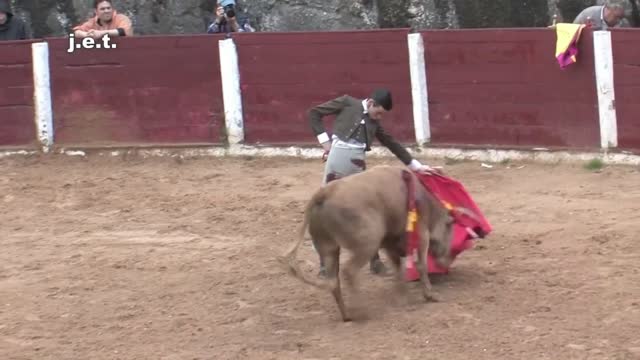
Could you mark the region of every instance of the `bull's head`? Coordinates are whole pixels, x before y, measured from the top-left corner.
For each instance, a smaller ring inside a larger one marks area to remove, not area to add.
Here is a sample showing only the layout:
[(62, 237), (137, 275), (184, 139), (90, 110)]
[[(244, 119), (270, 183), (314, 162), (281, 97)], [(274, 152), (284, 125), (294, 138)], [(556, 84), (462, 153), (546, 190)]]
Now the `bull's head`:
[[(451, 242), (453, 238), (453, 234), (455, 221), (454, 215), (459, 215), (464, 214), (480, 222), (480, 217), (472, 211), (466, 208), (457, 206), (444, 206), (448, 211), (444, 212), (435, 223), (430, 233), (430, 244), (429, 249), (439, 266), (447, 268), (450, 266), (453, 261), (455, 256), (451, 252)], [(479, 236), (477, 234), (473, 234), (474, 238)]]
[(454, 218), (447, 212), (434, 223), (429, 235), (429, 250), (431, 254), (435, 259), (439, 266), (447, 268), (450, 266), (454, 259), (450, 251), (453, 232), (453, 226), (455, 222)]

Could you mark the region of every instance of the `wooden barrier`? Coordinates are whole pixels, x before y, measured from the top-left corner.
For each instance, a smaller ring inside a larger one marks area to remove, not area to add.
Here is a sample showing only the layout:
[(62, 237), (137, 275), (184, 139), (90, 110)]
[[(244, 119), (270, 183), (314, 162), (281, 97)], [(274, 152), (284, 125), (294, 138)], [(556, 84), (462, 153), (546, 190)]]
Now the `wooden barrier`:
[[(639, 30), (583, 31), (579, 45), (578, 62), (562, 71), (555, 58), (556, 34), (552, 29), (518, 29), (431, 30), (410, 34), (407, 29), (278, 33), (234, 33), (229, 40), (223, 35), (141, 36), (111, 39), (117, 49), (78, 50), (68, 54), (69, 40), (56, 37), (31, 48), (31, 42), (1, 42), (0, 75), (4, 84), (0, 89), (0, 146), (33, 149), (40, 143), (44, 150), (53, 141), (57, 147), (122, 147), (230, 144), (319, 147), (309, 125), (308, 108), (346, 93), (364, 99), (375, 87), (387, 87), (393, 92), (394, 109), (383, 122), (386, 129), (407, 146), (426, 139), (428, 148), (532, 149), (539, 148), (598, 151), (602, 149), (640, 151), (640, 127), (633, 117), (640, 108), (636, 99), (639, 50), (633, 46)], [(324, 125), (330, 133), (334, 118), (330, 115)]]
[(639, 119), (640, 111), (640, 49), (637, 45), (640, 34), (640, 30), (636, 29), (629, 29), (619, 30), (612, 31), (612, 42), (614, 66), (613, 70), (614, 76), (618, 133), (618, 144), (620, 149), (625, 150), (640, 151), (640, 123)]
[[(237, 45), (238, 51), (245, 129), (245, 142), (249, 144), (283, 145), (288, 144), (317, 144), (317, 139), (312, 133), (307, 114), (308, 108), (344, 94), (365, 99), (376, 87), (388, 87), (392, 92), (394, 107), (384, 121), (385, 129), (400, 141), (407, 143), (415, 142), (412, 117), (411, 84), (408, 64), (407, 29), (392, 30), (278, 33), (243, 33), (233, 34), (233, 40)], [(324, 124), (329, 131), (333, 123), (331, 115)]]
[(152, 36), (112, 39), (117, 49), (105, 49), (77, 50), (71, 54), (67, 52), (69, 44), (67, 39), (49, 39), (51, 71), (51, 81), (55, 127), (55, 143), (59, 145), (88, 146), (132, 145), (213, 144), (223, 143), (224, 115), (218, 56), (218, 41), (223, 36), (201, 35), (179, 36)]
[(33, 100), (34, 90), (32, 68), (31, 41), (17, 41), (13, 42), (0, 42), (0, 147), (36, 148), (37, 144), (36, 137), (36, 128), (34, 120), (34, 105)]
[(484, 30), (440, 30), (420, 32), (424, 37), (431, 130), (431, 144), (436, 145), (474, 145), (484, 147), (536, 147), (584, 149), (593, 149), (599, 147), (599, 132), (596, 87), (593, 72), (593, 41), (591, 32), (585, 32), (581, 38), (578, 62), (562, 71), (554, 58), (556, 33), (549, 29), (489, 29)]

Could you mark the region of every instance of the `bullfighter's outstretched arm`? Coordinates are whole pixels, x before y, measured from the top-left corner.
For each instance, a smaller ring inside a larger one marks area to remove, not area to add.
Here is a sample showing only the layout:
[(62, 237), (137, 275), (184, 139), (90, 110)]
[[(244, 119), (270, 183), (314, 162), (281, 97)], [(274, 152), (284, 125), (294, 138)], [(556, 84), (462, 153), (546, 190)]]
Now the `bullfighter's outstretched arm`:
[(428, 166), (422, 164), (417, 160), (413, 158), (411, 154), (407, 151), (405, 147), (395, 140), (390, 134), (385, 131), (383, 127), (379, 125), (377, 129), (375, 134), (380, 143), (386, 147), (398, 158), (408, 167), (415, 171), (431, 171), (432, 169)]
[(412, 160), (414, 160), (410, 153), (388, 133), (385, 130), (380, 124), (376, 130), (375, 134), (380, 143), (386, 147), (397, 157), (406, 165), (411, 164)]

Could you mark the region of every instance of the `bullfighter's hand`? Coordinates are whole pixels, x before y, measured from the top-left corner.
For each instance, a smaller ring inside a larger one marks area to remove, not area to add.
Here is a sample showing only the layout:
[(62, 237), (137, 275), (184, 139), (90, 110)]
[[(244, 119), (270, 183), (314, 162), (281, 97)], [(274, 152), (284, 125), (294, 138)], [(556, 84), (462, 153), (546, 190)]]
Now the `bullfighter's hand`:
[(436, 174), (443, 175), (443, 172), (438, 168), (431, 167), (427, 165), (422, 165), (418, 170), (417, 168), (417, 172), (424, 173)]
[(322, 157), (322, 161), (325, 162), (327, 161), (328, 157), (331, 147), (331, 142), (329, 141), (322, 143), (322, 148), (323, 146), (324, 152)]

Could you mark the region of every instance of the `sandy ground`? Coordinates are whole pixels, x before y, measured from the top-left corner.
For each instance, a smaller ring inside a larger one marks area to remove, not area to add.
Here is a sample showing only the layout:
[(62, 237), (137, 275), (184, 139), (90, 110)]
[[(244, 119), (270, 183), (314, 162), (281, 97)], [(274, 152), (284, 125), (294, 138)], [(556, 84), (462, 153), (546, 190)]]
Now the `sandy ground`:
[[(598, 173), (573, 165), (496, 164), (491, 170), (471, 162), (445, 165), (447, 173), (463, 182), (494, 226), (494, 233), (458, 258), (450, 274), (432, 280), (442, 303), (424, 304), (414, 283), (408, 299), (394, 298), (392, 278), (379, 278), (362, 269), (361, 284), (369, 302), (362, 304), (370, 315), (367, 321), (342, 324), (333, 298), (284, 274), (273, 258), (290, 244), (300, 223), (303, 204), (320, 182), (323, 166), (318, 160), (264, 159), (188, 159), (181, 162), (170, 159), (77, 158), (63, 157), (0, 158), (0, 359), (446, 359), (640, 359), (640, 191), (637, 168), (611, 166)], [(317, 260), (309, 243), (299, 252), (303, 268), (314, 276)], [(400, 164), (394, 160), (370, 162)]]

